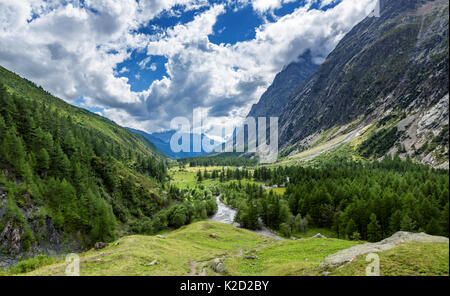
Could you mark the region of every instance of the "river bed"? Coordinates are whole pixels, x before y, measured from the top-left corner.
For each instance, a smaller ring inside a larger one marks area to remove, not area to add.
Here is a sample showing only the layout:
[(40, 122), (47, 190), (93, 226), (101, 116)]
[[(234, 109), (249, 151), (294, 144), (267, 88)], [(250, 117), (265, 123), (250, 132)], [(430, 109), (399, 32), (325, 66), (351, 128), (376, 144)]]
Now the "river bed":
[[(237, 211), (234, 209), (226, 205), (222, 202), (220, 200), (220, 196), (217, 196), (216, 199), (218, 209), (215, 215), (210, 218), (210, 220), (223, 223), (232, 225), (237, 227), (241, 226), (237, 223), (233, 221), (236, 215)], [(269, 229), (267, 227), (263, 226), (260, 230), (251, 230), (252, 232), (265, 236), (276, 239), (283, 239), (283, 238), (277, 235)]]

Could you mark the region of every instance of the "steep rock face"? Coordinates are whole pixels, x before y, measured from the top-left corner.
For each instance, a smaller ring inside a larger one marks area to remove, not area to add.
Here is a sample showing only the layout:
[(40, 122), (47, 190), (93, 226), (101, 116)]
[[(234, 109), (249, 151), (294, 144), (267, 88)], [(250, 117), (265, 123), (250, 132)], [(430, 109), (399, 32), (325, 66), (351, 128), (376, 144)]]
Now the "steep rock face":
[[(431, 1), (421, 0), (400, 0), (384, 2), (381, 12), (381, 17), (368, 17), (356, 26), (346, 35), (313, 76), (297, 89), (282, 112), (280, 118), (280, 143), (284, 148), (292, 145), (317, 132), (360, 119), (362, 123), (367, 124), (382, 118), (391, 113), (403, 112), (407, 115), (425, 116), (423, 112), (439, 104), (448, 105), (448, 72), (449, 68), (448, 51), (448, 1), (438, 0)], [(442, 132), (447, 124), (438, 115), (433, 122), (427, 124), (435, 135)], [(418, 123), (422, 119), (414, 118)], [(401, 142), (407, 138), (397, 140)]]
[(287, 66), (278, 74), (276, 76), (272, 84), (262, 96), (259, 102), (253, 105), (248, 117), (278, 117), (289, 101), (290, 97), (298, 86), (317, 71), (318, 65), (313, 62), (312, 59), (311, 52), (308, 50), (301, 55), (297, 61), (292, 63)]
[[(6, 217), (5, 208), (8, 198), (8, 193), (4, 191), (0, 184), (0, 270), (9, 268), (21, 260), (41, 254), (56, 255), (62, 254), (71, 251), (81, 251), (82, 249), (79, 241), (75, 238), (66, 236), (55, 228), (52, 218), (45, 214), (41, 213), (41, 209), (38, 205), (31, 202), (19, 208), (24, 218), (24, 223), (20, 225), (10, 218)], [(29, 236), (30, 234), (37, 239), (30, 243)]]

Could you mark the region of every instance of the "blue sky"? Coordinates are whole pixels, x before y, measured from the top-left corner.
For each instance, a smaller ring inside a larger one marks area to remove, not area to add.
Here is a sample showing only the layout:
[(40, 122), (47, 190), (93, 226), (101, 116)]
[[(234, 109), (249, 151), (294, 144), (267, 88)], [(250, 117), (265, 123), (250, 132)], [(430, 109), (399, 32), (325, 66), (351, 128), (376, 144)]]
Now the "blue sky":
[[(216, 22), (213, 27), (213, 34), (208, 36), (210, 42), (218, 45), (223, 44), (228, 44), (232, 45), (237, 43), (254, 39), (256, 34), (256, 29), (268, 22), (276, 22), (276, 19), (290, 14), (296, 9), (305, 5), (305, 1), (291, 1), (293, 2), (283, 3), (279, 8), (273, 9), (270, 14), (262, 14), (257, 11), (250, 5), (241, 5), (234, 3), (230, 4), (225, 7), (226, 12), (218, 16)], [(121, 63), (117, 64), (118, 71), (124, 71), (116, 76), (127, 77), (132, 91), (139, 92), (148, 89), (154, 80), (159, 80), (168, 75), (165, 66), (168, 59), (162, 56), (149, 55), (142, 51), (138, 51), (134, 50), (128, 59)], [(193, 21), (195, 16), (204, 12), (208, 9), (208, 5), (199, 8), (183, 12), (183, 6), (174, 6), (171, 11), (165, 11), (138, 29), (137, 32), (148, 35), (152, 35), (160, 33), (177, 25), (189, 23)], [(327, 10), (334, 7), (342, 1), (338, 0), (324, 7), (320, 7), (322, 3), (319, 1), (311, 5), (311, 9)], [(214, 0), (208, 2), (212, 5), (217, 4), (225, 4), (229, 1)]]
[(281, 69), (298, 58), (305, 51), (310, 49), (316, 62), (321, 63), (348, 31), (371, 12), (376, 0), (125, 0), (44, 0), (0, 1), (0, 64), (36, 83), (64, 100), (109, 118), (121, 125), (150, 132), (170, 129), (171, 119), (181, 116), (191, 119), (193, 110), (198, 109), (205, 114), (205, 129), (242, 121)]

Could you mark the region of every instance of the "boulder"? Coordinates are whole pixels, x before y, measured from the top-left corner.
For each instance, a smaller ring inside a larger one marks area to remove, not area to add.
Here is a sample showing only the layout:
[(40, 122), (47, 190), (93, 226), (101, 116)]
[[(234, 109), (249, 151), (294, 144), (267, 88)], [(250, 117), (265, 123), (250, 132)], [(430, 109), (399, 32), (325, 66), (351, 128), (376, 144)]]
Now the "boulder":
[(397, 244), (399, 243), (412, 241), (415, 242), (440, 242), (449, 243), (449, 238), (440, 236), (435, 236), (429, 235), (425, 233), (414, 233), (402, 231), (399, 231), (394, 234), (390, 237), (385, 239), (380, 242), (381, 244), (392, 243)]
[(153, 261), (146, 265), (147, 266), (153, 266), (158, 264), (158, 261), (157, 260), (153, 260)]
[(161, 239), (165, 239), (166, 237), (162, 235), (156, 235), (156, 237)]
[(314, 236), (312, 237), (315, 238), (325, 238), (327, 237), (319, 233)]
[(251, 259), (254, 260), (259, 258), (255, 255), (248, 255), (243, 258), (247, 259)]
[(95, 242), (94, 248), (95, 250), (99, 250), (104, 248), (108, 246), (108, 244), (103, 242), (97, 242), (96, 244)]
[(210, 266), (212, 270), (218, 273), (222, 273), (226, 271), (226, 267), (225, 266), (222, 262), (220, 258), (216, 258), (210, 262)]

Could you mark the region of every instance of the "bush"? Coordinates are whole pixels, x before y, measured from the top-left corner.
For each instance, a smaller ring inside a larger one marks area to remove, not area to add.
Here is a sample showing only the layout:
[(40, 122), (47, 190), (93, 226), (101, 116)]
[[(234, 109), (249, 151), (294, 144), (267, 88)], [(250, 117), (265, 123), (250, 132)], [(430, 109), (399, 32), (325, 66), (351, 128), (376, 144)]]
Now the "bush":
[(13, 274), (18, 274), (30, 272), (39, 268), (43, 266), (52, 264), (52, 263), (56, 262), (56, 258), (45, 255), (41, 255), (21, 261), (19, 263), (8, 270), (8, 273)]
[(147, 234), (154, 234), (153, 223), (151, 219), (147, 217), (142, 217), (144, 218), (134, 221), (130, 226), (130, 233)]
[(281, 224), (280, 225), (280, 231), (282, 235), (286, 237), (290, 237), (292, 232), (291, 228), (287, 223), (283, 223)]

